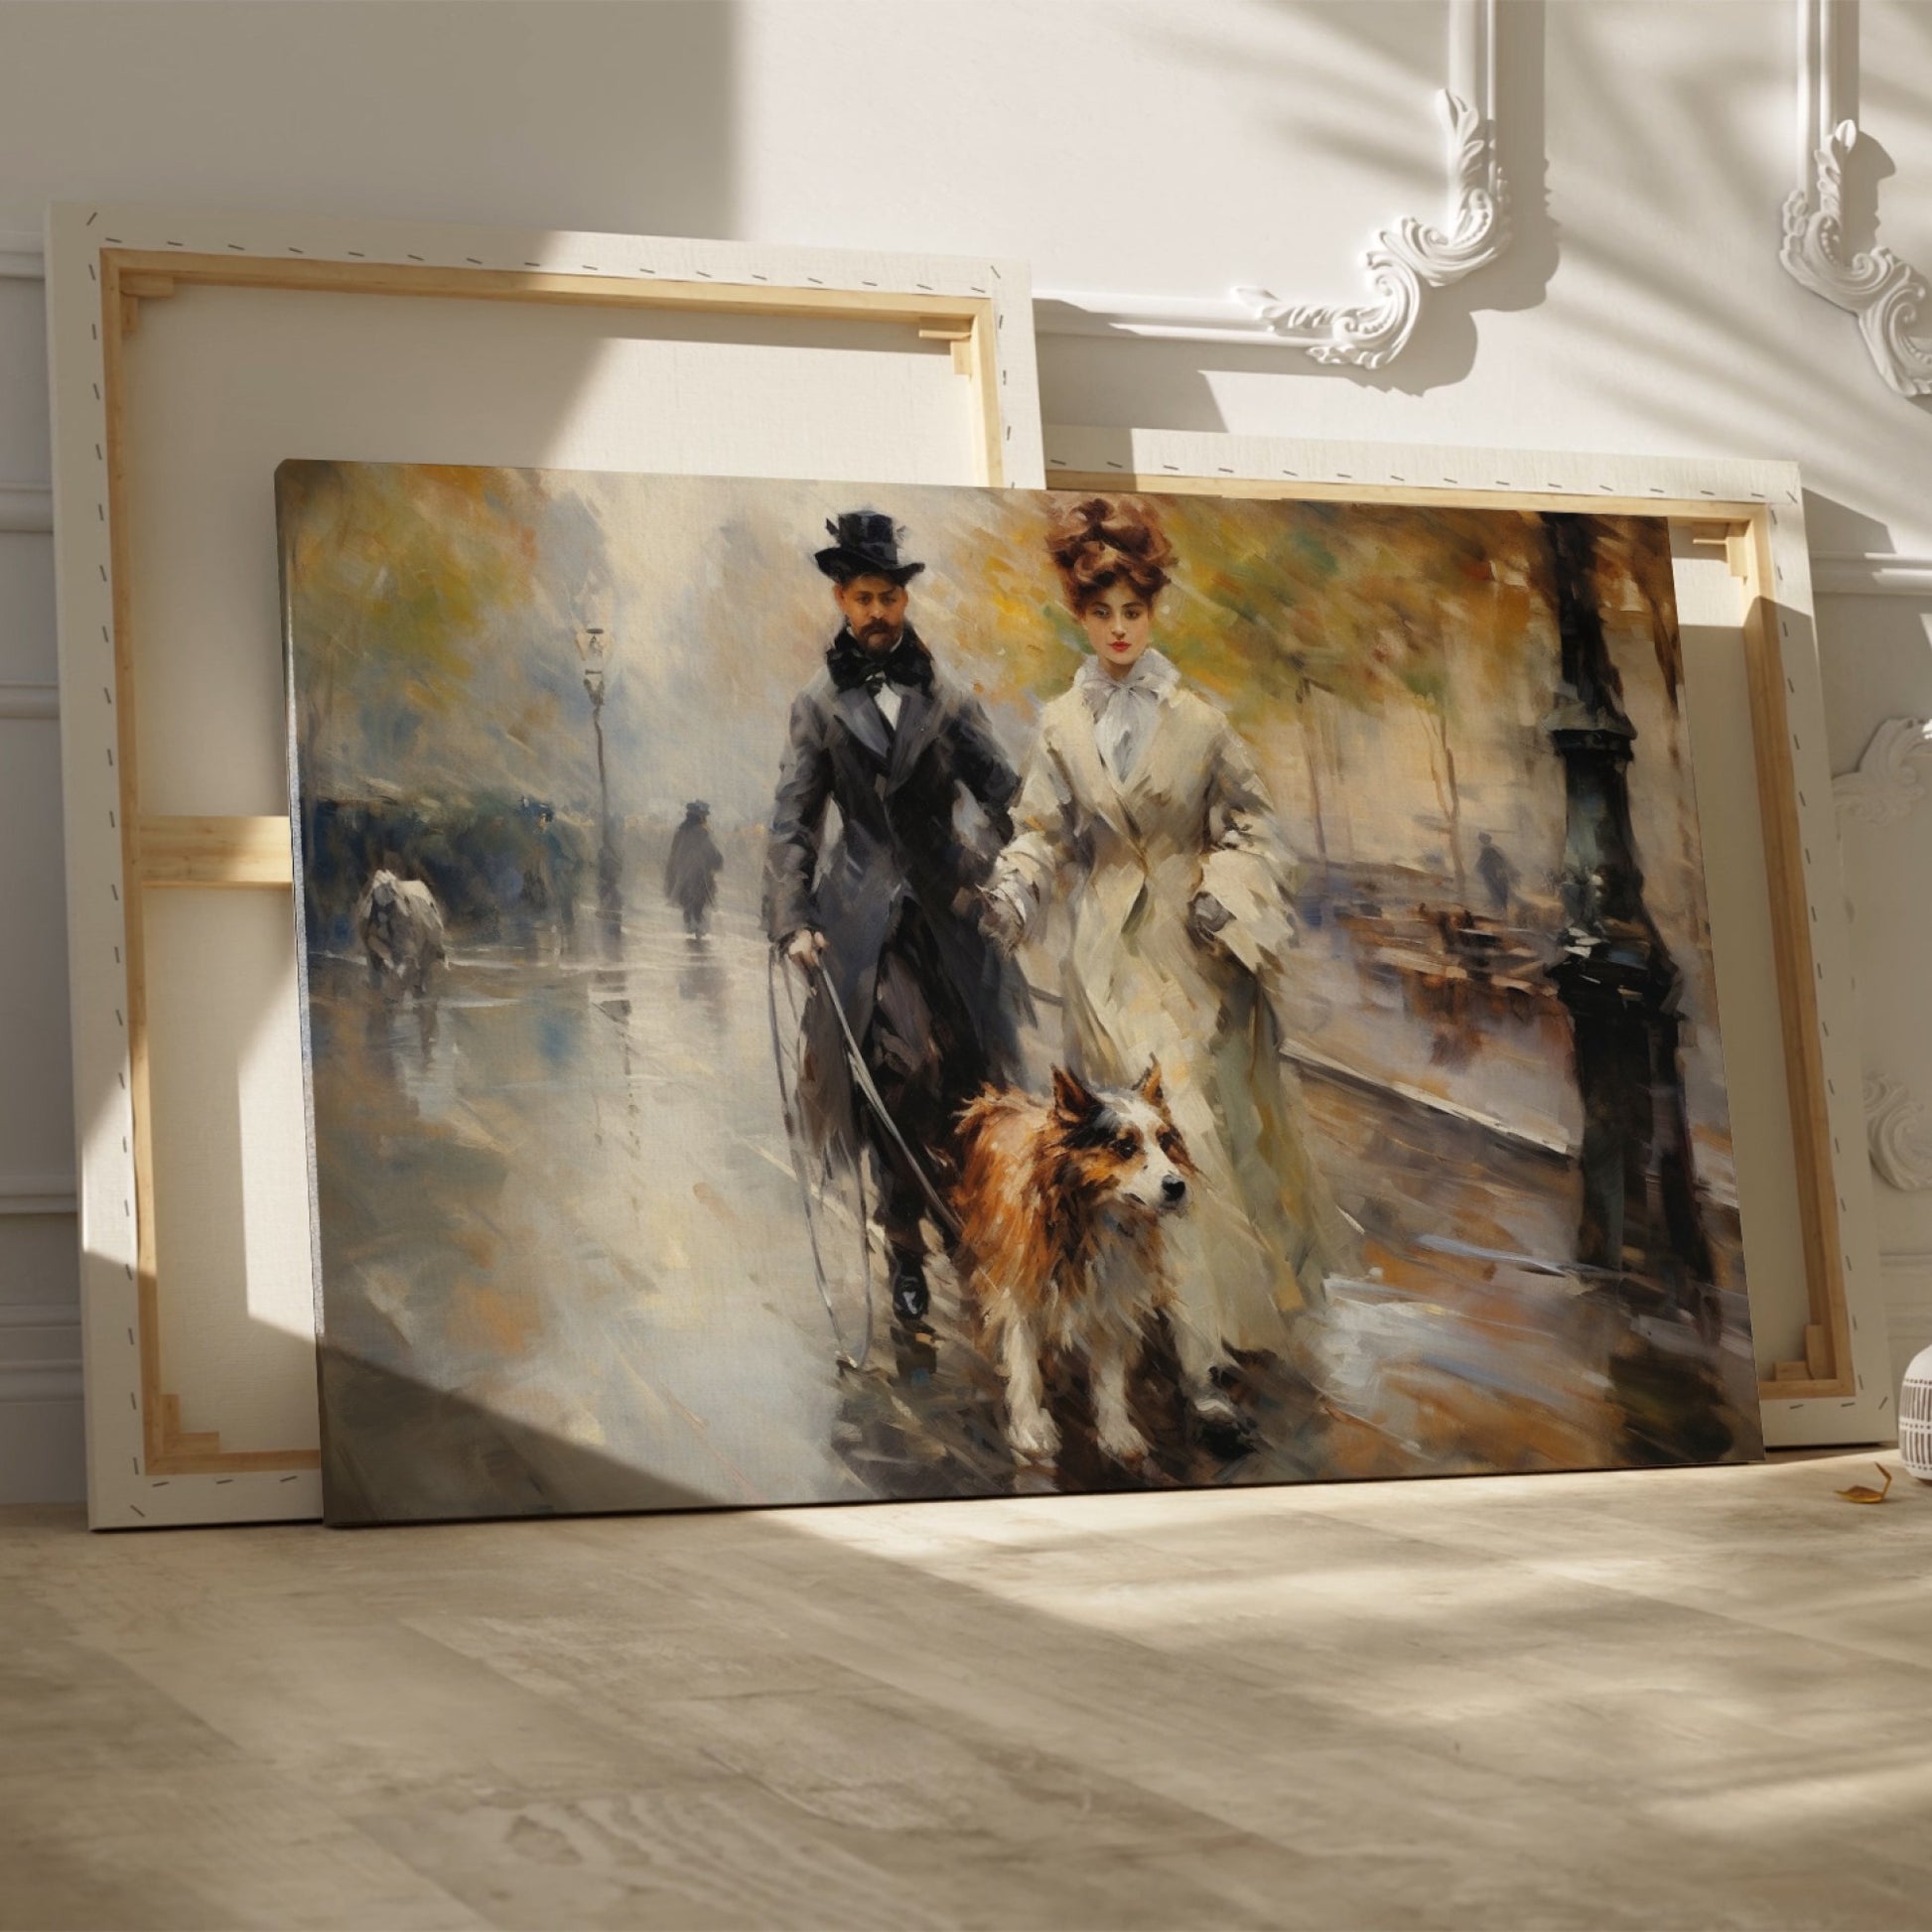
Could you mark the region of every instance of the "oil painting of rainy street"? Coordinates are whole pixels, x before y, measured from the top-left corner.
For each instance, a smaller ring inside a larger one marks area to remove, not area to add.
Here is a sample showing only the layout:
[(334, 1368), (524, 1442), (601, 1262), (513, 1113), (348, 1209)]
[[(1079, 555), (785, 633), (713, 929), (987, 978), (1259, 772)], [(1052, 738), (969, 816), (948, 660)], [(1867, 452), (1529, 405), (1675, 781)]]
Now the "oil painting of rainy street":
[(1756, 1393), (1668, 528), (1663, 519), (1486, 509), (293, 462), (278, 472), (318, 1277), (326, 1512), (338, 1523), (1712, 1462), (1760, 1454)]

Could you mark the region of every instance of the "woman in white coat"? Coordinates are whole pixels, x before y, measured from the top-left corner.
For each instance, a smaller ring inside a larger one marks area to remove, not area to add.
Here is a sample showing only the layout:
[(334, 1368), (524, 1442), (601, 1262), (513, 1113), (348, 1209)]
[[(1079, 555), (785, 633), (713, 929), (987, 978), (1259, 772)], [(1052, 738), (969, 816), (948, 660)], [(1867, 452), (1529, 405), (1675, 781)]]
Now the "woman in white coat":
[(1232, 1350), (1282, 1350), (1289, 1315), (1318, 1300), (1323, 1276), (1345, 1265), (1355, 1232), (1336, 1207), (1307, 1149), (1299, 1090), (1281, 1056), (1282, 1030), (1268, 992), (1294, 936), (1289, 910), (1290, 864), (1250, 751), (1220, 712), (1190, 690), (1150, 640), (1157, 597), (1168, 582), (1173, 553), (1151, 505), (1129, 498), (1092, 497), (1070, 507), (1049, 531), (1049, 548), (1093, 651), (1066, 693), (1046, 705), (1014, 814), (1015, 833), (989, 882), (985, 925), (1008, 950), (1040, 927), (1054, 898), (1065, 899), (1072, 930), (1060, 977), (1069, 1067), (1091, 1086), (1130, 1086), (1158, 1059), (1173, 1115), (1198, 1171), (1193, 1211), (1173, 1240), (1181, 1369), (1196, 1398)]

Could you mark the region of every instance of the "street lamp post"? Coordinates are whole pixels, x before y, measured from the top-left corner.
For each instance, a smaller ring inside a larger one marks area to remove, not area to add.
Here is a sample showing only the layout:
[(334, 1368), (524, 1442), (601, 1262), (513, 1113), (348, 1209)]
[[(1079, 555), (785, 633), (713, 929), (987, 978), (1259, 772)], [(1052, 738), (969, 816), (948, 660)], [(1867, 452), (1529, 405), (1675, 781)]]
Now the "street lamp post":
[(597, 869), (599, 911), (614, 924), (621, 912), (620, 868), (611, 813), (607, 762), (602, 717), (606, 694), (606, 668), (609, 651), (606, 632), (602, 626), (587, 626), (576, 633), (579, 650), (584, 659), (583, 681), (591, 706), (600, 796), (599, 841)]
[(1565, 921), (1552, 978), (1571, 1019), (1579, 1085), (1585, 1113), (1579, 1260), (1597, 1268), (1643, 1277), (1666, 1288), (1672, 1301), (1709, 1318), (1713, 1262), (1696, 1197), (1680, 1048), (1682, 977), (1644, 900), (1644, 882), (1631, 828), (1627, 776), (1636, 734), (1623, 710), (1594, 589), (1594, 526), (1585, 514), (1544, 513), (1562, 653), (1558, 703), (1543, 724), (1566, 770), (1567, 820), (1561, 883)]

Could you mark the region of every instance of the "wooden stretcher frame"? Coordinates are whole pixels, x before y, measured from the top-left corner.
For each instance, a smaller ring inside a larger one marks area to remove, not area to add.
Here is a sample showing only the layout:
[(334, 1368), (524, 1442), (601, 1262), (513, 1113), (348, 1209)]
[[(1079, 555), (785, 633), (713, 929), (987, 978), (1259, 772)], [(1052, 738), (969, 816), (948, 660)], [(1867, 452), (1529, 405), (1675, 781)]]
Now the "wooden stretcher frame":
[(1581, 510), (1665, 516), (1725, 557), (1744, 596), (1737, 641), (1744, 658), (1802, 1246), (1806, 1318), (1803, 1360), (1778, 1361), (1758, 1389), (1769, 1447), (1890, 1441), (1895, 1425), (1861, 1088), (1859, 1039), (1799, 475), (1794, 464), (1306, 442), (1200, 433), (1047, 427), (1047, 486), (1457, 506)]
[(1014, 262), (757, 247), (718, 242), (60, 205), (49, 210), (47, 242), (70, 984), (72, 996), (90, 1518), (96, 1528), (308, 1517), (320, 1514), (319, 1453), (312, 1448), (225, 1450), (217, 1431), (186, 1428), (161, 1347), (161, 1282), (156, 1258), (148, 991), (142, 927), (146, 895), (184, 888), (290, 893), (293, 858), (287, 817), (161, 816), (143, 809), (135, 725), (140, 646), (130, 555), (126, 343), (139, 331), (143, 306), (195, 287), (581, 305), (707, 317), (762, 317), (902, 325), (950, 345), (952, 368), (966, 383), (979, 483), (1038, 484), (1041, 466), (1028, 274)]

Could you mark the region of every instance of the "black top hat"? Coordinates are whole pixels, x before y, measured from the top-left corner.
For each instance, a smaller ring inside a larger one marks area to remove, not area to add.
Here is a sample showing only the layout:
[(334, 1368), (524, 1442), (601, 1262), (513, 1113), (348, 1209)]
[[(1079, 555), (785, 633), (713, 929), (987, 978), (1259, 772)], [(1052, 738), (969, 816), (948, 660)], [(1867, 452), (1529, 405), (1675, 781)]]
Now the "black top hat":
[(897, 528), (890, 516), (870, 509), (842, 513), (835, 521), (827, 520), (826, 531), (835, 539), (832, 546), (815, 552), (816, 564), (826, 575), (842, 581), (864, 575), (878, 575), (901, 586), (925, 567), (922, 562), (902, 562), (898, 556)]
[(688, 802), (685, 808), (687, 817), (699, 818), (708, 817), (711, 808), (706, 800), (694, 800)]

